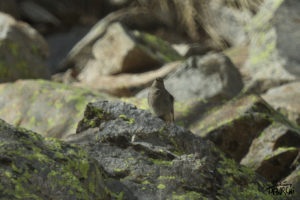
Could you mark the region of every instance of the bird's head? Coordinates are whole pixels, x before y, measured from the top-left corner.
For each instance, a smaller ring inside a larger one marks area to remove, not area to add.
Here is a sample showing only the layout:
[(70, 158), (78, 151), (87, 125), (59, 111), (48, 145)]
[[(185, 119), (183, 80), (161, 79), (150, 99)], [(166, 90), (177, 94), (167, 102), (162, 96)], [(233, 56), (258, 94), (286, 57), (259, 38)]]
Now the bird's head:
[(163, 78), (159, 77), (155, 79), (152, 85), (153, 86), (159, 88), (164, 88), (164, 83)]

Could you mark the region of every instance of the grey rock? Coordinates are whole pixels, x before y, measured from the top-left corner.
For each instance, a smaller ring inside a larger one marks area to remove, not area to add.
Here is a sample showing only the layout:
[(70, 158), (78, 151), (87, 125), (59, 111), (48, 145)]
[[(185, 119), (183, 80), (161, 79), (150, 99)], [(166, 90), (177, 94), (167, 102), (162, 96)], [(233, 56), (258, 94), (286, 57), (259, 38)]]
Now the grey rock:
[[(191, 57), (187, 59), (185, 63), (180, 66), (165, 78), (165, 85), (168, 91), (174, 96), (175, 100), (185, 100), (194, 98), (215, 99), (226, 99), (231, 98), (236, 95), (241, 91), (243, 87), (243, 83), (239, 72), (234, 66), (228, 57), (222, 54), (207, 54), (209, 55)], [(148, 92), (147, 88), (136, 95), (136, 97), (141, 98), (145, 98)]]
[[(257, 183), (266, 184), (264, 181), (249, 170), (236, 164), (233, 160), (227, 158), (208, 141), (191, 133), (191, 132), (172, 123), (166, 123), (162, 120), (153, 116), (147, 111), (138, 109), (133, 105), (117, 101), (112, 102), (104, 101), (93, 103), (87, 105), (84, 117), (79, 124), (77, 128), (77, 133), (66, 138), (67, 142), (79, 144), (83, 148), (104, 167), (110, 178), (106, 180), (106, 185), (117, 195), (121, 195), (126, 199), (175, 199), (179, 198), (188, 199), (199, 199), (203, 198), (214, 199), (221, 198), (228, 199), (230, 195), (235, 199), (262, 199), (271, 197), (260, 189), (264, 189)], [(256, 185), (250, 188), (246, 185)], [(244, 192), (236, 192), (240, 190)], [(117, 182), (122, 184), (115, 184)]]
[(108, 99), (112, 98), (104, 93), (98, 93), (85, 89), (68, 86), (58, 83), (42, 80), (21, 80), (14, 83), (0, 84), (0, 117), (13, 125), (20, 126), (32, 130), (41, 134), (44, 136), (60, 138), (67, 135), (75, 132), (77, 124), (82, 117), (86, 104), (92, 101)]

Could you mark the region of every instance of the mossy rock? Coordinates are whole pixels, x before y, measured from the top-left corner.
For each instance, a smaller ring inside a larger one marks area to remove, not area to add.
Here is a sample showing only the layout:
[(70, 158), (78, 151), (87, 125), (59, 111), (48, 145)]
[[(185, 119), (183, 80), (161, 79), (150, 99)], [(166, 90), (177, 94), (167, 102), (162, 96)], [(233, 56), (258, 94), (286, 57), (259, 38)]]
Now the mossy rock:
[(105, 173), (99, 164), (89, 157), (87, 153), (76, 145), (67, 144), (56, 139), (52, 138), (43, 138), (38, 134), (28, 130), (12, 126), (0, 119), (0, 199), (34, 199), (38, 200), (47, 199), (66, 199), (64, 200), (84, 199), (88, 200), (93, 199), (106, 200), (111, 199), (109, 191), (104, 184)]
[(89, 102), (104, 99), (113, 99), (108, 95), (85, 89), (68, 86), (58, 83), (42, 80), (21, 80), (13, 83), (4, 84), (0, 85), (0, 117), (13, 125), (17, 125), (34, 131), (44, 135), (59, 138), (75, 132), (78, 121), (82, 118), (85, 107)]

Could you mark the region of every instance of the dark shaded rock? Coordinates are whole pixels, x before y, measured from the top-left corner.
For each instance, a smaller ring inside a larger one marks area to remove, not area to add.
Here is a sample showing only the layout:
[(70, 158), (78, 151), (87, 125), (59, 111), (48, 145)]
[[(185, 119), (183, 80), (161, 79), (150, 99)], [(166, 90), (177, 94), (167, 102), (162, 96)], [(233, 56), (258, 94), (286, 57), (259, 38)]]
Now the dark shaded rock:
[(104, 184), (105, 173), (100, 165), (94, 160), (88, 156), (88, 154), (77, 146), (64, 143), (56, 139), (42, 138), (39, 134), (23, 129), (14, 127), (1, 120), (0, 121), (0, 199), (63, 199), (67, 200), (92, 199), (111, 199), (109, 192)]
[(78, 26), (74, 26), (69, 30), (65, 32), (57, 32), (50, 34), (46, 35), (45, 37), (49, 45), (49, 49), (50, 53), (48, 61), (48, 65), (50, 66), (51, 73), (55, 73), (58, 72), (58, 67), (60, 62), (66, 57), (68, 53), (77, 42), (87, 34), (90, 28), (90, 26), (80, 26), (76, 25)]
[(253, 90), (260, 92), (264, 92), (265, 90), (283, 83), (297, 79), (300, 75), (300, 65), (298, 52), (300, 47), (299, 33), (300, 29), (299, 23), (300, 13), (299, 15), (300, 2), (292, 0), (266, 0), (261, 6), (259, 11), (255, 17), (251, 21), (248, 26), (248, 29), (251, 40), (249, 47), (249, 57), (245, 65), (245, 70), (247, 70), (252, 80), (248, 87), (253, 88)]
[(263, 130), (258, 137), (254, 139), (247, 155), (241, 160), (241, 164), (245, 165), (250, 168), (254, 170), (268, 180), (272, 182), (276, 182), (280, 180), (287, 175), (292, 172), (292, 165), (300, 149), (300, 128), (297, 133), (291, 128), (283, 124), (275, 122)]
[(46, 57), (48, 56), (48, 48), (47, 44), (41, 35), (27, 24), (17, 21), (10, 16), (0, 12), (0, 27), (1, 25), (0, 34), (0, 83), (2, 82), (13, 81), (21, 78), (25, 79), (32, 78), (50, 78), (50, 74), (48, 69), (45, 64)]
[(240, 161), (247, 153), (251, 145), (254, 138), (258, 137), (261, 132), (275, 121), (275, 122), (279, 122), (284, 124), (293, 130), (298, 130), (296, 126), (287, 120), (284, 116), (277, 112), (261, 98), (255, 95), (251, 95), (247, 96), (243, 95), (233, 100), (218, 108), (216, 108), (210, 112), (206, 113), (200, 122), (194, 124), (192, 128), (193, 132), (211, 140), (220, 148), (225, 152), (232, 156), (235, 160)]
[(0, 12), (3, 12), (8, 14), (16, 18), (19, 18), (20, 14), (19, 9), (17, 5), (16, 0), (12, 0), (8, 1), (4, 0), (0, 0)]
[[(236, 199), (272, 199), (263, 189), (265, 182), (261, 179), (252, 171), (245, 167), (241, 167), (231, 159), (226, 158), (220, 151), (216, 149), (212, 143), (193, 134), (189, 131), (183, 128), (178, 127), (172, 123), (166, 123), (160, 119), (154, 117), (147, 111), (137, 109), (135, 106), (121, 102), (117, 102), (99, 101), (101, 102), (91, 103), (87, 106), (84, 117), (80, 122), (77, 128), (77, 133), (65, 139), (72, 143), (77, 143), (87, 150), (91, 156), (100, 162), (108, 173), (110, 178), (105, 182), (108, 186), (117, 196), (121, 196), (126, 199), (200, 199), (204, 198), (213, 199), (222, 198), (227, 199), (231, 198)], [(115, 185), (116, 180), (119, 180), (120, 184)]]
[[(165, 78), (165, 85), (168, 90), (175, 98), (175, 100), (185, 100), (194, 98), (215, 99), (219, 99), (219, 100), (231, 98), (239, 93), (243, 87), (243, 85), (239, 71), (233, 65), (229, 58), (222, 54), (209, 54), (202, 57), (198, 56), (189, 58), (188, 60)], [(146, 97), (149, 89), (146, 89), (137, 94), (137, 97)]]
[(75, 132), (78, 121), (82, 118), (85, 107), (87, 103), (95, 100), (110, 99), (112, 98), (108, 95), (95, 92), (86, 89), (76, 88), (53, 82), (41, 80), (28, 80), (24, 81), (18, 81), (14, 83), (2, 84), (0, 86), (0, 118), (1, 118), (14, 125), (20, 126), (29, 129), (47, 136), (55, 137), (59, 138)]
[(300, 166), (298, 162), (298, 167), (287, 177), (283, 180), (282, 179), (282, 183), (286, 184), (290, 184), (283, 188), (284, 189), (288, 192), (290, 192), (292, 197), (294, 198), (292, 199), (300, 199)]

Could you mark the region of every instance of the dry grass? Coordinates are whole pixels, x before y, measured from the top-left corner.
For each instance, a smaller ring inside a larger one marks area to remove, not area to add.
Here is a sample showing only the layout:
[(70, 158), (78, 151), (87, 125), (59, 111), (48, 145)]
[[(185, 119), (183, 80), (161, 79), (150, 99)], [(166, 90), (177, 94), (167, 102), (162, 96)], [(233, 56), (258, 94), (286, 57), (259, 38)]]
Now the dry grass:
[[(196, 41), (200, 40), (201, 32), (205, 31), (208, 36), (214, 41), (216, 46), (220, 47), (222, 50), (226, 45), (226, 44), (215, 30), (214, 25), (213, 15), (209, 11), (208, 7), (211, 0), (135, 0), (139, 7), (145, 7), (157, 13), (167, 26), (176, 30), (183, 30), (191, 40)], [(248, 10), (255, 14), (263, 0), (219, 0), (223, 5), (242, 10)]]

